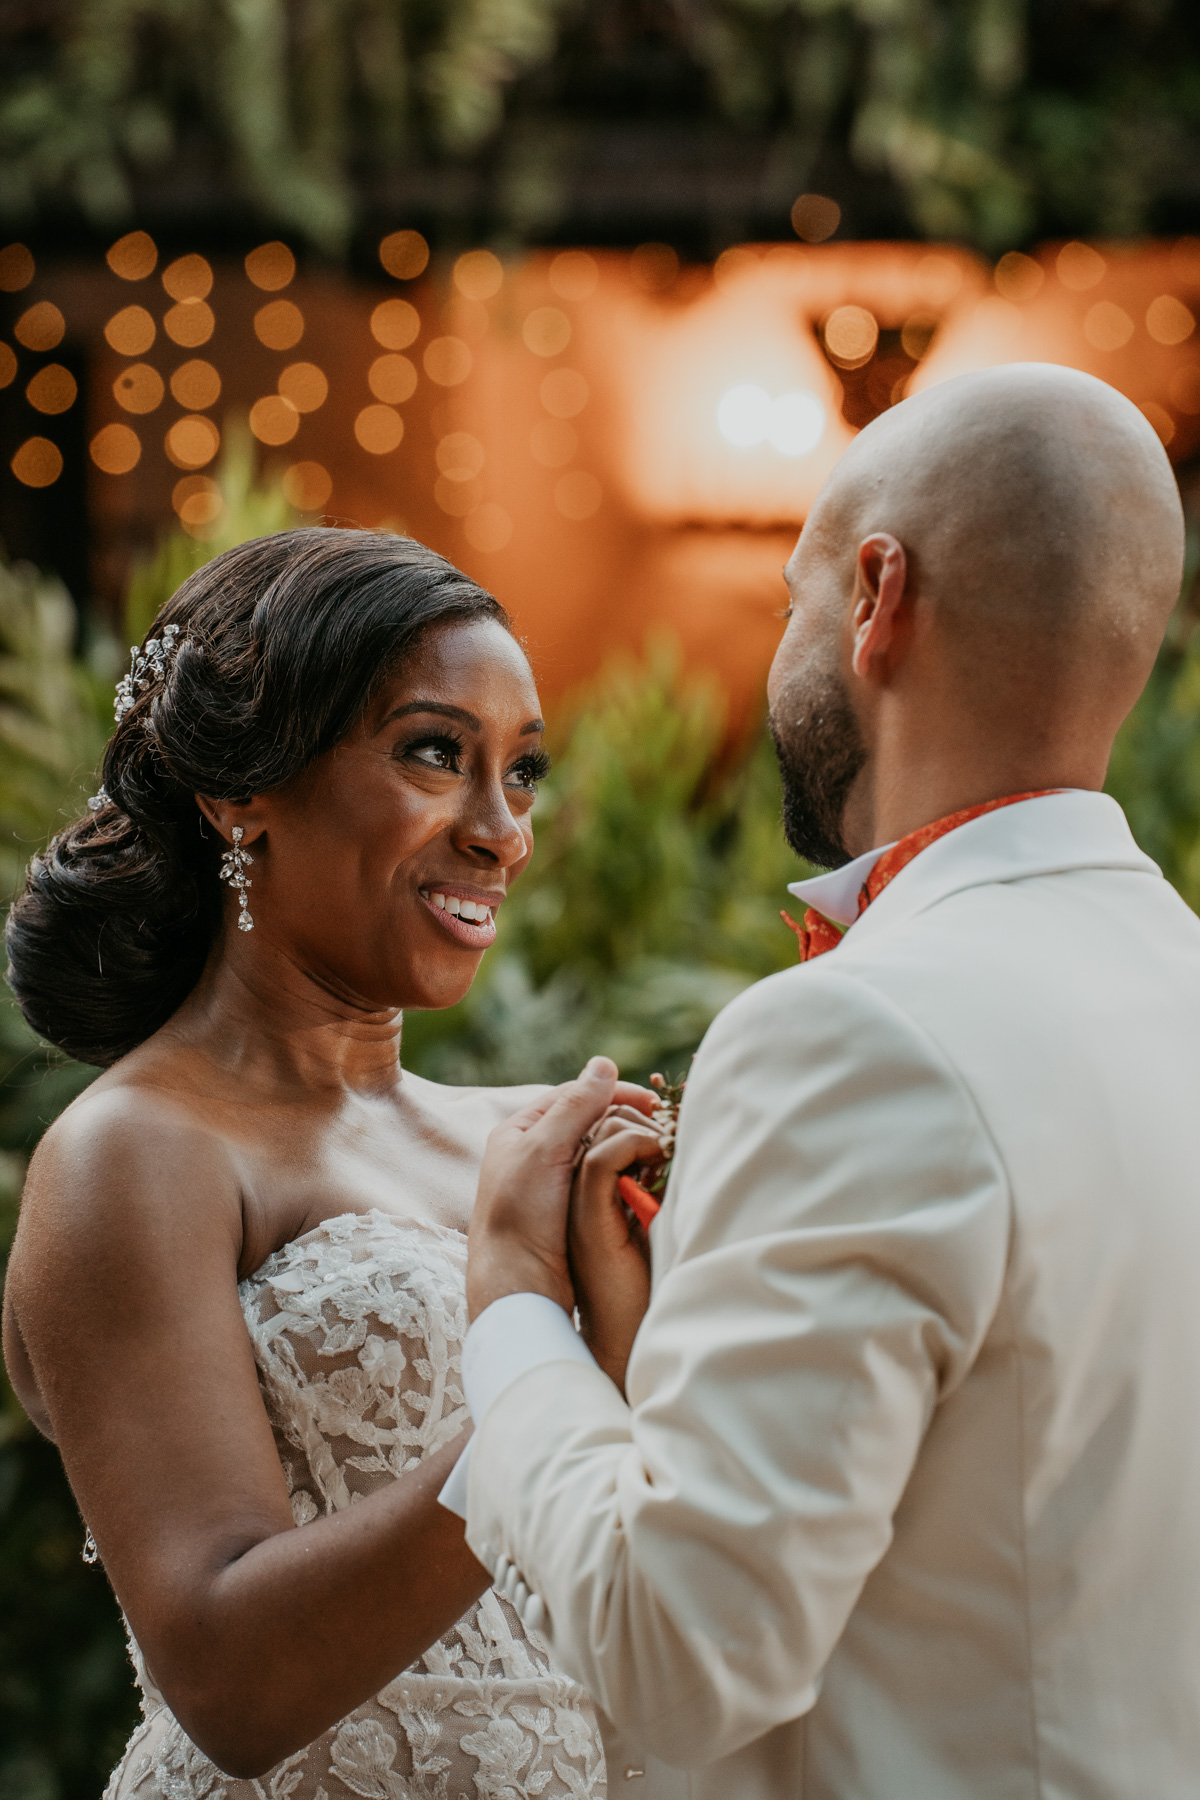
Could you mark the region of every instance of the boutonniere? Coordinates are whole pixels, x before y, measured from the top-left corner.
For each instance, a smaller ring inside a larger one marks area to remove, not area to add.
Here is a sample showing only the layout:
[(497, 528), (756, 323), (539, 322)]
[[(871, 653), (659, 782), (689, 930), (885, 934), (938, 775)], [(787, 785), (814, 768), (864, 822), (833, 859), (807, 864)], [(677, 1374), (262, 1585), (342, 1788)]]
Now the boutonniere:
[(686, 1084), (686, 1078), (675, 1082), (659, 1073), (650, 1076), (650, 1086), (656, 1090), (658, 1102), (651, 1116), (651, 1126), (658, 1136), (661, 1154), (658, 1158), (636, 1164), (618, 1178), (618, 1192), (621, 1199), (641, 1225), (647, 1230), (660, 1210), (674, 1152), (678, 1114)]

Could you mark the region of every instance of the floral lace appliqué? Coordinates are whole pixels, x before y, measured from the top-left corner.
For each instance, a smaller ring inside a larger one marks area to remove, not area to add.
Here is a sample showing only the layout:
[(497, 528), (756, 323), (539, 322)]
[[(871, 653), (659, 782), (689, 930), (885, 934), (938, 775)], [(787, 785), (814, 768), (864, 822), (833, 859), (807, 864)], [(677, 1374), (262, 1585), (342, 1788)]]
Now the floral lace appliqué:
[[(346, 1508), (414, 1467), (458, 1434), (468, 1420), (461, 1384), (461, 1349), (466, 1330), (465, 1240), (459, 1233), (370, 1213), (331, 1220), (271, 1256), (238, 1290), (297, 1526)], [(136, 1645), (131, 1646), (143, 1698), (143, 1717), (110, 1783), (104, 1800), (423, 1800), (605, 1800), (604, 1758), (594, 1711), (585, 1691), (552, 1669), (546, 1649), (503, 1598), (490, 1590), (416, 1664), (347, 1718), (257, 1780), (233, 1779), (221, 1773), (186, 1736), (150, 1679)]]

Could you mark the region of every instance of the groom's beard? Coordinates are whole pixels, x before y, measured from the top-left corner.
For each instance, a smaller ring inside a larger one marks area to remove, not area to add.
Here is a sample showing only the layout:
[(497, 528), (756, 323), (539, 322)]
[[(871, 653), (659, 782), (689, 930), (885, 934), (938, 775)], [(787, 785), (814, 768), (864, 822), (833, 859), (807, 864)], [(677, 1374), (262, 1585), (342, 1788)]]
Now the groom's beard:
[(786, 726), (771, 718), (770, 729), (781, 772), (783, 791), (783, 828), (789, 845), (800, 857), (822, 868), (837, 868), (852, 860), (843, 838), (843, 817), (853, 783), (867, 760), (867, 750), (844, 683), (838, 670), (827, 670), (814, 675), (808, 692), (790, 692), (783, 705), (794, 717)]

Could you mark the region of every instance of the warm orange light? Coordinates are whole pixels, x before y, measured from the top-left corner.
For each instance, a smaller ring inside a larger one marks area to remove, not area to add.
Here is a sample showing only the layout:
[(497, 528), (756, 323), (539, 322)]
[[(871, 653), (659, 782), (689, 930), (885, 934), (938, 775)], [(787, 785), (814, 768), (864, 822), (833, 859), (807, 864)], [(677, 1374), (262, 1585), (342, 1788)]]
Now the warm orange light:
[(124, 235), (111, 245), (106, 254), (106, 260), (111, 270), (122, 279), (133, 281), (143, 279), (152, 273), (157, 263), (158, 251), (153, 239), (146, 232), (139, 230)]
[(287, 350), (299, 342), (304, 332), (305, 322), (299, 307), (290, 301), (280, 300), (269, 303), (258, 310), (254, 318), (254, 330), (260, 341), (267, 347), (274, 350)]
[(679, 266), (679, 257), (672, 247), (664, 243), (650, 242), (641, 245), (630, 254), (630, 273), (635, 284), (644, 291), (651, 293), (664, 291), (672, 285), (678, 276)]
[(35, 263), (32, 254), (23, 243), (13, 243), (0, 250), (0, 291), (17, 292), (29, 285), (35, 275)]
[(282, 476), (282, 485), (285, 497), (296, 510), (303, 512), (319, 512), (325, 507), (332, 490), (332, 480), (328, 472), (320, 463), (313, 461), (303, 461), (290, 466)]
[(379, 400), (392, 405), (400, 404), (409, 399), (416, 389), (418, 378), (415, 366), (407, 357), (394, 353), (388, 353), (375, 359), (368, 370), (368, 384), (373, 395)]
[(427, 266), (429, 259), (429, 247), (421, 233), (414, 230), (401, 230), (388, 235), (381, 242), (379, 248), (380, 261), (386, 271), (397, 279), (410, 280), (420, 275)]
[(69, 409), (74, 402), (77, 394), (77, 384), (72, 374), (62, 364), (52, 363), (39, 370), (27, 385), (26, 396), (29, 402), (36, 410), (49, 415), (59, 414)]
[(758, 252), (744, 246), (735, 246), (727, 249), (718, 256), (713, 268), (714, 281), (719, 288), (732, 285), (748, 273), (757, 268), (761, 260)]
[(113, 395), (123, 409), (134, 414), (144, 414), (155, 410), (163, 400), (165, 390), (162, 378), (154, 368), (145, 363), (136, 363), (123, 370), (113, 382)]
[(1104, 258), (1093, 247), (1078, 241), (1072, 241), (1063, 246), (1056, 260), (1056, 268), (1059, 279), (1063, 286), (1073, 291), (1083, 292), (1098, 284), (1104, 277), (1107, 266)]
[(57, 306), (44, 300), (31, 306), (18, 319), (14, 328), (14, 335), (26, 348), (36, 351), (47, 351), (57, 346), (65, 332), (65, 319)]
[(478, 504), (467, 516), (464, 525), (464, 531), (468, 541), (474, 548), (483, 552), (492, 553), (503, 549), (512, 538), (513, 524), (511, 517), (504, 507), (493, 501)]
[(590, 392), (587, 381), (581, 373), (569, 368), (560, 368), (549, 372), (543, 379), (539, 391), (541, 402), (546, 411), (559, 418), (571, 418), (577, 416), (587, 404)]
[(573, 460), (578, 450), (578, 433), (570, 424), (562, 420), (551, 418), (537, 422), (531, 433), (530, 440), (531, 452), (535, 460), (547, 468), (561, 468)]
[(420, 331), (420, 317), (416, 308), (406, 301), (397, 298), (378, 304), (373, 311), (371, 318), (371, 331), (377, 341), (386, 348), (392, 350), (403, 350), (414, 342)]
[(594, 475), (584, 471), (575, 471), (559, 477), (554, 490), (555, 504), (564, 517), (574, 521), (581, 521), (593, 515), (598, 510), (604, 494), (600, 483)]
[(41, 488), (51, 485), (62, 472), (63, 460), (61, 453), (56, 445), (44, 437), (36, 436), (28, 439), (19, 447), (11, 460), (10, 467), (19, 481), (30, 488)]
[(201, 468), (215, 457), (220, 447), (220, 433), (211, 420), (199, 415), (187, 415), (174, 423), (166, 434), (165, 447), (168, 458), (178, 466), (185, 468)]
[(9, 385), (16, 376), (18, 365), (16, 355), (7, 344), (0, 342), (0, 389)]
[(1200, 365), (1190, 364), (1176, 371), (1170, 379), (1168, 392), (1171, 403), (1179, 412), (1189, 416), (1200, 414)]
[(435, 502), (441, 510), (453, 517), (464, 517), (475, 509), (482, 499), (482, 488), (478, 480), (460, 481), (443, 474), (436, 481), (434, 489)]
[(936, 309), (946, 306), (959, 294), (963, 281), (962, 265), (949, 256), (933, 252), (921, 257), (917, 262), (913, 278), (916, 295), (922, 305)]
[(919, 312), (911, 315), (905, 321), (901, 331), (901, 346), (905, 353), (915, 362), (920, 360), (926, 352), (933, 337), (937, 322), (936, 318), (929, 313)]
[(91, 441), (90, 454), (93, 462), (104, 473), (114, 475), (126, 474), (135, 467), (141, 457), (141, 443), (136, 432), (129, 426), (122, 424), (110, 424), (97, 433)]
[(261, 442), (274, 446), (290, 441), (297, 433), (300, 421), (297, 408), (279, 393), (259, 398), (250, 409), (249, 420), (251, 431)]
[(1045, 271), (1033, 258), (1013, 250), (1001, 257), (994, 272), (994, 280), (997, 291), (1006, 299), (1019, 304), (1026, 302), (1036, 295), (1044, 283)]
[(1195, 329), (1195, 317), (1188, 307), (1172, 295), (1162, 294), (1152, 301), (1146, 312), (1146, 326), (1149, 334), (1156, 342), (1171, 346), (1184, 342)]
[(140, 356), (150, 349), (156, 337), (156, 326), (150, 313), (140, 305), (132, 305), (123, 309), (110, 318), (104, 329), (105, 338), (113, 349), (123, 356)]
[(183, 477), (174, 487), (172, 495), (173, 507), (185, 527), (195, 531), (213, 524), (224, 510), (224, 499), (216, 482), (206, 476), (192, 475)]
[(329, 385), (324, 372), (316, 365), (310, 362), (299, 362), (288, 365), (281, 373), (278, 382), (279, 394), (294, 407), (298, 413), (308, 413), (319, 409), (328, 397)]
[(798, 237), (809, 243), (817, 243), (825, 241), (835, 233), (841, 221), (841, 210), (836, 201), (824, 195), (807, 193), (800, 195), (791, 208), (791, 222)]
[(202, 411), (214, 405), (220, 396), (222, 384), (219, 372), (211, 363), (203, 359), (190, 359), (178, 367), (170, 377), (171, 392), (177, 403), (190, 411)]
[(1108, 353), (1123, 347), (1130, 339), (1134, 330), (1133, 321), (1125, 310), (1110, 301), (1102, 301), (1094, 304), (1089, 310), (1084, 320), (1083, 328), (1086, 339), (1095, 348)]
[(1165, 408), (1153, 401), (1140, 403), (1140, 409), (1154, 429), (1164, 446), (1169, 445), (1177, 433), (1174, 422)]
[(552, 291), (560, 298), (569, 302), (583, 302), (595, 292), (599, 279), (599, 269), (594, 257), (582, 250), (566, 250), (555, 256), (549, 265), (548, 280)]
[(538, 356), (549, 358), (560, 354), (566, 349), (571, 337), (571, 324), (566, 314), (556, 307), (543, 306), (534, 309), (525, 318), (522, 328), (522, 337), (527, 348)]
[(210, 265), (204, 257), (198, 254), (189, 254), (174, 260), (164, 271), (161, 279), (164, 289), (176, 302), (203, 301), (211, 291), (213, 283), (213, 273)]
[(500, 259), (491, 250), (480, 249), (467, 252), (457, 258), (453, 271), (454, 284), (460, 293), (470, 300), (481, 302), (493, 297), (503, 284), (504, 270)]
[(472, 353), (468, 345), (458, 337), (446, 336), (434, 339), (427, 345), (423, 357), (423, 365), (426, 373), (435, 384), (448, 387), (460, 385), (469, 376), (473, 363)]
[(442, 437), (437, 445), (435, 456), (438, 468), (448, 479), (459, 482), (469, 480), (478, 475), (484, 466), (485, 454), (483, 445), (477, 437), (465, 431), (456, 431)]
[(381, 455), (389, 453), (398, 447), (404, 435), (404, 423), (402, 417), (388, 406), (377, 404), (364, 407), (356, 417), (354, 428), (356, 438), (363, 449), (374, 455)]
[(294, 278), (296, 266), (294, 255), (282, 241), (271, 241), (247, 253), (244, 263), (247, 275), (251, 282), (260, 289), (268, 291), (277, 291), (286, 287)]
[(834, 362), (845, 368), (859, 367), (870, 359), (877, 345), (879, 332), (878, 324), (873, 314), (861, 306), (847, 305), (836, 308), (826, 320), (823, 333), (826, 350)]
[(205, 300), (190, 299), (174, 305), (166, 314), (163, 321), (164, 328), (170, 338), (182, 348), (196, 348), (208, 341), (215, 327), (215, 316)]

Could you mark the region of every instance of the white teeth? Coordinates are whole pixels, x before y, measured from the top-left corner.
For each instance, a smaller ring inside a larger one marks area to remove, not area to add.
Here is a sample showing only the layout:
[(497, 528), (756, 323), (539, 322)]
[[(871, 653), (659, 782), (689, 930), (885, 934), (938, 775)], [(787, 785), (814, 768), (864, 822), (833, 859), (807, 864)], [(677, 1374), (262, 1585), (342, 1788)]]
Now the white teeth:
[(492, 919), (491, 908), (484, 903), (467, 900), (461, 900), (453, 896), (448, 897), (440, 892), (429, 892), (422, 890), (426, 897), (435, 908), (474, 923), (490, 923)]

